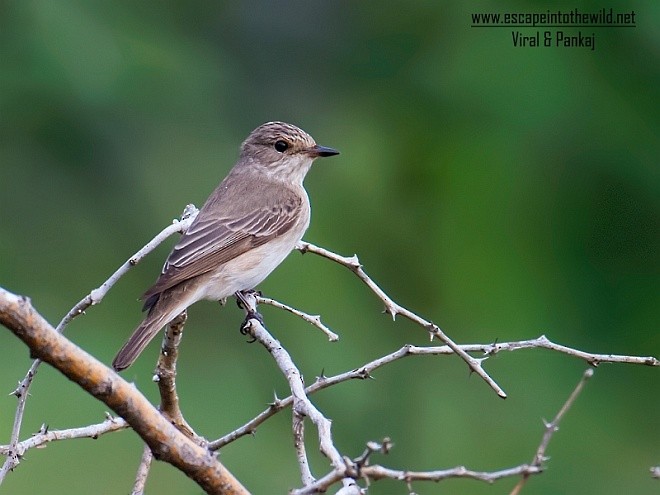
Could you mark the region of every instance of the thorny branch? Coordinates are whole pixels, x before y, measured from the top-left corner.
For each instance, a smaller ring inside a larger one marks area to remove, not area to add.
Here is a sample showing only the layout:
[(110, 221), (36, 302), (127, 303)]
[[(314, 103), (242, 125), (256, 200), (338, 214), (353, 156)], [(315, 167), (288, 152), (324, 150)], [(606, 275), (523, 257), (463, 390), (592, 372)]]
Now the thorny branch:
[(140, 462), (137, 469), (136, 476), (131, 494), (132, 495), (144, 495), (146, 484), (153, 459), (153, 455), (149, 446), (145, 443)]
[(478, 472), (461, 466), (450, 469), (418, 472), (406, 470), (396, 470), (377, 465), (370, 465), (370, 457), (375, 453), (388, 454), (392, 447), (390, 439), (384, 439), (382, 443), (369, 442), (364, 453), (351, 461), (347, 460), (343, 469), (335, 469), (314, 483), (299, 490), (292, 491), (290, 495), (309, 495), (324, 492), (341, 478), (348, 476), (354, 479), (363, 478), (367, 483), (384, 479), (390, 479), (403, 481), (408, 485), (408, 489), (412, 492), (411, 483), (415, 481), (432, 481), (437, 482), (451, 478), (468, 478), (491, 483), (503, 478), (521, 476), (521, 480), (514, 488), (510, 495), (518, 495), (531, 475), (540, 473), (544, 470), (543, 464), (547, 459), (545, 452), (553, 435), (559, 428), (559, 423), (568, 410), (573, 404), (582, 390), (587, 380), (593, 376), (594, 370), (590, 367), (583, 374), (581, 379), (553, 420), (549, 423), (545, 423), (545, 430), (531, 464), (522, 464), (515, 467), (493, 472)]
[(310, 315), (297, 309), (270, 298), (257, 295), (257, 304), (266, 304), (289, 312), (297, 316), (321, 330), (328, 338), (329, 341), (333, 342), (339, 340), (339, 336), (328, 328), (321, 320), (320, 315)]
[[(176, 364), (178, 356), (178, 348), (182, 338), (183, 331), (188, 313), (184, 311), (168, 324), (164, 333), (155, 373), (153, 379), (158, 385), (160, 397), (160, 411), (178, 430), (201, 446), (206, 448), (206, 441), (197, 435), (184, 418), (180, 408), (180, 404), (176, 386)], [(150, 447), (146, 444), (137, 470), (132, 492), (132, 495), (143, 495), (153, 457)]]
[(180, 408), (180, 404), (176, 386), (176, 362), (178, 358), (178, 350), (187, 316), (185, 311), (178, 316), (166, 327), (155, 373), (153, 379), (158, 385), (161, 400), (160, 411), (178, 429), (187, 436), (202, 446), (206, 443), (194, 431), (184, 418)]
[[(197, 209), (194, 205), (190, 204), (185, 207), (180, 220), (176, 220), (169, 226), (165, 228), (123, 264), (100, 286), (93, 290), (73, 307), (60, 322), (56, 328), (57, 333), (62, 333), (68, 324), (76, 317), (82, 314), (91, 306), (100, 303), (107, 293), (121, 277), (166, 239), (175, 233), (182, 233), (186, 231), (198, 213)], [(36, 359), (13, 393), (17, 397), (18, 401), (10, 442), (15, 450), (20, 438), (20, 431), (27, 401), (29, 389), (41, 363), (41, 359)], [(19, 456), (13, 454), (8, 456), (0, 471), (0, 485), (8, 472), (12, 470), (20, 461)]]
[[(552, 437), (559, 428), (559, 424), (566, 413), (573, 404), (582, 390), (587, 381), (593, 376), (594, 370), (589, 367), (583, 374), (582, 378), (561, 408), (552, 421), (548, 423), (544, 421), (545, 431), (541, 441), (532, 461), (531, 466), (537, 467), (541, 469), (543, 464), (547, 459), (545, 453)], [(529, 473), (524, 473), (519, 483), (515, 486), (510, 495), (518, 495), (529, 479)]]
[[(532, 474), (541, 472), (545, 449), (556, 426), (588, 377), (583, 380), (560, 413), (547, 427), (546, 433), (532, 464), (490, 473), (472, 471), (460, 466), (452, 469), (426, 472), (398, 471), (368, 463), (373, 452), (387, 453), (382, 447), (370, 450), (352, 461), (339, 453), (332, 442), (330, 422), (306, 397), (317, 391), (348, 380), (370, 378), (373, 370), (410, 355), (424, 355), (457, 354), (502, 397), (507, 396), (482, 367), (483, 360), (499, 352), (535, 348), (543, 348), (577, 357), (594, 366), (604, 362), (642, 364), (659, 367), (660, 363), (655, 357), (643, 357), (588, 353), (557, 344), (542, 336), (536, 339), (506, 343), (458, 345), (446, 336), (439, 327), (394, 302), (363, 270), (357, 256), (345, 257), (302, 241), (297, 247), (302, 253), (311, 252), (347, 267), (382, 301), (392, 318), (401, 315), (416, 323), (447, 345), (431, 347), (407, 346), (355, 369), (332, 377), (322, 376), (305, 389), (302, 377), (288, 354), (268, 332), (259, 319), (248, 319), (249, 330), (271, 353), (287, 378), (293, 395), (283, 399), (277, 399), (264, 411), (243, 426), (207, 445), (203, 438), (196, 436), (181, 414), (174, 380), (177, 350), (183, 321), (168, 327), (155, 377), (161, 394), (161, 411), (177, 428), (204, 448), (216, 450), (249, 433), (276, 413), (293, 404), (293, 431), (303, 488), (292, 493), (314, 493), (321, 487), (327, 488), (341, 480), (344, 487), (339, 493), (360, 493), (353, 480), (376, 480), (384, 477), (403, 480), (409, 484), (416, 479), (437, 481), (451, 477), (466, 477), (491, 482), (504, 477), (522, 476), (521, 485)], [(108, 417), (103, 423), (82, 428), (48, 432), (45, 428), (30, 439), (19, 442), (21, 424), (30, 385), (41, 361), (37, 359), (14, 392), (19, 400), (9, 445), (0, 447), (0, 454), (8, 456), (0, 472), (0, 484), (8, 471), (15, 467), (26, 450), (59, 439), (91, 437), (128, 427), (125, 419)], [(56, 330), (60, 333), (75, 318), (91, 306), (99, 303), (116, 282), (145, 256), (170, 235), (186, 230), (197, 214), (197, 208), (188, 204), (181, 219), (165, 229), (127, 261), (105, 282), (76, 304), (61, 321)], [(304, 421), (308, 416), (317, 428), (321, 450), (330, 460), (334, 470), (315, 481), (308, 465), (304, 444)], [(320, 329), (332, 341), (339, 337), (322, 323), (319, 316), (308, 314), (279, 302), (253, 294), (251, 303), (255, 308), (257, 303), (268, 304), (290, 312)], [(133, 490), (134, 495), (142, 494), (153, 455), (150, 446), (146, 444)], [(651, 468), (652, 475), (658, 477), (658, 468)], [(235, 493), (248, 493), (241, 487)], [(0, 289), (0, 297), (8, 294)], [(7, 314), (0, 314), (5, 323)], [(479, 352), (480, 357), (470, 356)]]
[(25, 343), (33, 354), (44, 361), (120, 415), (149, 446), (156, 457), (178, 468), (193, 480), (208, 493), (223, 495), (244, 495), (248, 493), (242, 486), (207, 449), (201, 447), (180, 432), (134, 387), (105, 365), (81, 349), (55, 330), (32, 306), (28, 300), (0, 288), (0, 322)]
[(30, 438), (20, 442), (14, 447), (10, 445), (4, 445), (0, 446), (0, 455), (12, 455), (14, 452), (20, 459), (28, 449), (43, 447), (47, 444), (54, 441), (84, 438), (97, 438), (107, 433), (128, 428), (129, 426), (126, 421), (119, 417), (114, 417), (107, 413), (106, 418), (102, 423), (94, 424), (83, 427), (73, 428), (61, 430), (51, 430), (44, 424), (37, 433), (33, 434)]
[(411, 494), (412, 495), (411, 483), (415, 481), (427, 481), (438, 482), (453, 478), (459, 478), (472, 479), (489, 483), (493, 483), (499, 480), (527, 474), (536, 474), (543, 472), (541, 468), (524, 464), (511, 468), (491, 472), (470, 470), (463, 466), (459, 466), (445, 470), (423, 471), (395, 470), (378, 465), (370, 465), (359, 468), (349, 463), (343, 473), (332, 471), (319, 479), (313, 484), (298, 490), (292, 490), (289, 495), (311, 495), (322, 493), (329, 487), (333, 486), (343, 476), (350, 476), (356, 479), (362, 478), (366, 480), (375, 481), (386, 479), (398, 480), (406, 483)]
[[(341, 469), (344, 465), (343, 458), (336, 448), (332, 440), (331, 429), (331, 423), (314, 405), (308, 398), (305, 392), (303, 377), (288, 353), (272, 335), (268, 332), (259, 319), (251, 316), (257, 314), (256, 305), (256, 296), (252, 293), (246, 293), (239, 295), (248, 319), (245, 330), (264, 346), (272, 356), (280, 369), (285, 376), (292, 392), (294, 413), (293, 418), (294, 442), (298, 447), (297, 451), (303, 485), (310, 485), (313, 480), (305, 453), (302, 421), (307, 416), (317, 428), (321, 452), (328, 458), (335, 469)], [(352, 485), (352, 481), (348, 479), (344, 486)]]
[[(488, 344), (467, 344), (459, 346), (466, 352), (482, 354), (484, 358), (492, 356), (503, 351), (512, 352), (518, 350), (543, 348), (566, 354), (581, 359), (594, 366), (600, 363), (621, 363), (640, 364), (652, 366), (660, 366), (660, 361), (653, 357), (647, 357), (595, 354), (588, 353), (553, 343), (545, 336), (541, 336), (536, 339)], [(411, 356), (436, 355), (446, 355), (453, 354), (453, 350), (448, 346), (437, 346), (429, 347), (406, 345), (396, 351), (376, 359), (359, 367), (330, 377), (322, 376), (317, 377), (314, 383), (305, 388), (305, 393), (309, 396), (319, 391), (349, 380), (363, 380), (371, 378), (374, 371), (397, 360)], [(259, 426), (272, 416), (291, 405), (292, 401), (292, 395), (282, 399), (278, 399), (272, 403), (267, 408), (245, 424), (220, 438), (209, 443), (209, 448), (213, 450), (219, 449), (243, 436), (253, 434)]]
[(455, 343), (435, 324), (421, 317), (396, 303), (366, 274), (356, 255), (349, 257), (344, 257), (330, 251), (307, 242), (301, 241), (296, 247), (302, 254), (309, 252), (313, 253), (336, 262), (350, 269), (385, 305), (385, 312), (391, 315), (393, 321), (398, 314), (403, 316), (424, 328), (432, 337), (436, 337), (447, 345), (468, 364), (471, 370), (477, 374), (502, 398), (506, 398), (506, 393), (490, 376), (483, 368), (481, 364), (483, 360), (474, 358), (464, 351)]

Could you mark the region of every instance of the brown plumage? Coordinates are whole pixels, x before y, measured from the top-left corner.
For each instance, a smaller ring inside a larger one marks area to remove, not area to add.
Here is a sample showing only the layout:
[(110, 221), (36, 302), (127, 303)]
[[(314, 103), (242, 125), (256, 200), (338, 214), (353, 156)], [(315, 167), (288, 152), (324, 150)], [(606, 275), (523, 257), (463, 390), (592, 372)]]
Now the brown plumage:
[(202, 299), (221, 300), (239, 291), (255, 288), (293, 249), (308, 227), (310, 216), (309, 200), (301, 183), (315, 158), (339, 154), (335, 150), (317, 145), (311, 136), (295, 126), (279, 122), (269, 122), (255, 129), (242, 144), (239, 159), (228, 175), (212, 193), (185, 234), (181, 238), (169, 256), (157, 281), (142, 296), (148, 314), (113, 360), (113, 367), (118, 371), (130, 366), (146, 346), (162, 328), (190, 305)]

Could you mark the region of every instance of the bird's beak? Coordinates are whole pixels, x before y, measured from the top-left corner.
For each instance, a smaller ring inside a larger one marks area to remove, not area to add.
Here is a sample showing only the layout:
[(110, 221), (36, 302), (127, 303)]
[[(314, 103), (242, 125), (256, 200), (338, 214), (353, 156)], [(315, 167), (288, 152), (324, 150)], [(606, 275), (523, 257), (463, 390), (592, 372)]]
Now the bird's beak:
[(309, 149), (309, 155), (313, 157), (327, 157), (337, 155), (339, 154), (339, 151), (329, 147), (319, 146), (321, 145), (316, 145)]

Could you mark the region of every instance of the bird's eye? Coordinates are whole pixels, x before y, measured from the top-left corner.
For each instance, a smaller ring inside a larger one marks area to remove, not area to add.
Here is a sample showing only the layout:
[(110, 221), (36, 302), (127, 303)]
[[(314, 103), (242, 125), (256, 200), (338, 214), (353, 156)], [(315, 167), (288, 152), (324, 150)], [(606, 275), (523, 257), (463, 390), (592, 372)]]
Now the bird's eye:
[(282, 140), (279, 140), (275, 142), (274, 146), (276, 150), (277, 151), (281, 153), (288, 149), (289, 146), (288, 143)]

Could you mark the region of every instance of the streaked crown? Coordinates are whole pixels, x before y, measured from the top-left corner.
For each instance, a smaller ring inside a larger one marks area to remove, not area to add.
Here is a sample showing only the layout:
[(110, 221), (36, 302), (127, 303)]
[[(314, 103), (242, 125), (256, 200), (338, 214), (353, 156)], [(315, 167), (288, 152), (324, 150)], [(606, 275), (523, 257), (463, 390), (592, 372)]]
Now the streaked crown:
[(255, 146), (274, 146), (278, 140), (282, 140), (292, 148), (301, 150), (311, 148), (316, 145), (315, 140), (305, 131), (294, 125), (281, 122), (276, 121), (263, 124), (252, 131), (248, 137), (243, 143), (241, 148), (242, 152)]
[(301, 183), (314, 160), (319, 157), (337, 155), (337, 151), (330, 148), (318, 146), (313, 138), (306, 132), (294, 125), (282, 122), (275, 121), (263, 124), (252, 131), (242, 144), (239, 162), (237, 166), (258, 171), (272, 178), (288, 182)]

